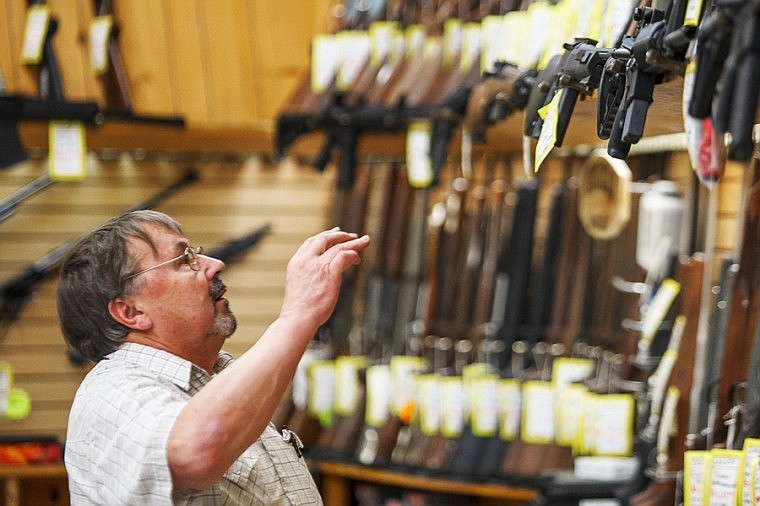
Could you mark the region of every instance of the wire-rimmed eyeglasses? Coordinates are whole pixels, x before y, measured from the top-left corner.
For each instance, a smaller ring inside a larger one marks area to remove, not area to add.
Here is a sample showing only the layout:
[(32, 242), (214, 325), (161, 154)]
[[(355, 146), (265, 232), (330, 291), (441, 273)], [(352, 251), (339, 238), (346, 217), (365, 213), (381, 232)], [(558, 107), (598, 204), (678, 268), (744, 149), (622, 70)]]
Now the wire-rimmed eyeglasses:
[(181, 260), (189, 266), (194, 271), (198, 271), (200, 267), (198, 256), (204, 253), (204, 247), (198, 247), (194, 249), (192, 247), (188, 246), (181, 255), (152, 266), (137, 272), (125, 276), (122, 281), (126, 281), (147, 272), (172, 263), (176, 261)]

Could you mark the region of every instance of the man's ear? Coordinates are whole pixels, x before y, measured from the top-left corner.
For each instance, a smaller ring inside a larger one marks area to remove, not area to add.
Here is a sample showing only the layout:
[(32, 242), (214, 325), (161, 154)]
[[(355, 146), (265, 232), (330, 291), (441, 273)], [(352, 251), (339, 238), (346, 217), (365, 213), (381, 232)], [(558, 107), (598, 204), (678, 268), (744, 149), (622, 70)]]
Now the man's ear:
[(117, 298), (110, 301), (108, 305), (109, 312), (116, 321), (133, 330), (145, 330), (151, 327), (152, 323), (147, 315), (122, 298)]

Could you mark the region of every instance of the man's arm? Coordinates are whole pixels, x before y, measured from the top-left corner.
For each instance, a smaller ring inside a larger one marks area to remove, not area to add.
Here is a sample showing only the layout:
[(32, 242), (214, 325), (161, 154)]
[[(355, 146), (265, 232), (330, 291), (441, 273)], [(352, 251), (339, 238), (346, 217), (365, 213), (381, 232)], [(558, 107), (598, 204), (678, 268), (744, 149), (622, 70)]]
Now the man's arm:
[(360, 254), (369, 244), (369, 237), (333, 229), (307, 238), (288, 263), (284, 302), (280, 314), (253, 346), (191, 399), (181, 412), (172, 430), (168, 444), (168, 459), (175, 489), (203, 489), (218, 481), (238, 456), (260, 436), (283, 396), (302, 355), (319, 326), (327, 320), (337, 299), (343, 270), (360, 262)]

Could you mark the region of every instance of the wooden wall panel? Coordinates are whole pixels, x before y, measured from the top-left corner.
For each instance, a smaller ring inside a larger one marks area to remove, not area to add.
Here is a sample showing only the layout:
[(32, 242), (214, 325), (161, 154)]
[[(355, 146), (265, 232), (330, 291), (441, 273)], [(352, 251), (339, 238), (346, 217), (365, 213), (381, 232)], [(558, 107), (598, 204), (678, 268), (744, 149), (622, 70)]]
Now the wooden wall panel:
[[(149, 0), (119, 0), (114, 2), (114, 17), (119, 29), (120, 48), (132, 90), (135, 112), (142, 114), (182, 116), (192, 125), (260, 128), (270, 129), (277, 112), (309, 65), (309, 44), (314, 34), (327, 28), (329, 0), (310, 1), (288, 0), (273, 2), (265, 0), (170, 0), (157, 2)], [(100, 78), (94, 75), (89, 63), (88, 32), (94, 9), (91, 0), (49, 0), (48, 4), (61, 27), (54, 39), (66, 95), (69, 99), (103, 101)], [(26, 0), (8, 0), (0, 6), (0, 22), (9, 28), (0, 33), (0, 68), (9, 91), (38, 95), (37, 68), (24, 68), (19, 61), (26, 11)]]

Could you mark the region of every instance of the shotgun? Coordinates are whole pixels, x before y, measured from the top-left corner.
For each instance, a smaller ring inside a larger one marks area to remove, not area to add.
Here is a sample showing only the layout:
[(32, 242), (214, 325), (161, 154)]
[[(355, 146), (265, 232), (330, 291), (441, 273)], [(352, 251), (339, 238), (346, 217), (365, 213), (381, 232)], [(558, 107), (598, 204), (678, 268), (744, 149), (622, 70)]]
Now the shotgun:
[[(675, 272), (675, 278), (681, 285), (675, 311), (685, 317), (685, 325), (676, 362), (673, 367), (667, 389), (680, 392), (675, 405), (675, 426), (666, 431), (666, 427), (660, 427), (658, 436), (656, 464), (646, 471), (652, 482), (643, 491), (630, 497), (630, 504), (640, 506), (654, 506), (674, 504), (677, 492), (676, 477), (683, 469), (683, 458), (686, 447), (690, 409), (688, 393), (693, 385), (693, 376), (696, 359), (696, 338), (701, 300), (702, 280), (704, 269), (704, 254), (696, 253), (689, 257), (680, 257)], [(670, 440), (663, 441), (663, 437)]]
[(752, 339), (757, 325), (758, 309), (760, 305), (760, 267), (755, 260), (760, 253), (760, 186), (758, 182), (760, 175), (760, 160), (754, 157), (751, 164), (751, 185), (745, 195), (744, 220), (738, 263), (739, 265), (731, 295), (731, 304), (729, 310), (724, 349), (732, 352), (723, 354), (717, 392), (717, 400), (714, 424), (708, 430), (706, 436), (713, 444), (725, 442), (726, 437), (726, 428), (722, 421), (724, 415), (728, 413), (732, 389), (747, 378)]

